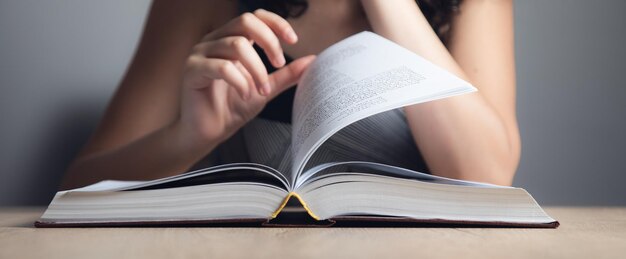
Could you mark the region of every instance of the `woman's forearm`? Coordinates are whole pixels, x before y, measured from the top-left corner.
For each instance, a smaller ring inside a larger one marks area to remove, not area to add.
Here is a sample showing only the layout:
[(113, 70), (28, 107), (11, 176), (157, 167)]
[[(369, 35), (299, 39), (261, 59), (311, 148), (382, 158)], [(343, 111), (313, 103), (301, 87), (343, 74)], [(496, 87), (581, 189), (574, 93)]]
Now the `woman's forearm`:
[[(516, 125), (506, 125), (510, 120), (505, 120), (488, 99), (480, 92), (407, 107), (405, 111), (414, 137), (433, 174), (449, 177), (510, 185), (519, 160), (519, 138)], [(439, 39), (413, 0), (384, 1), (370, 0), (361, 0), (373, 30), (377, 33), (409, 49), (461, 78), (470, 81), (466, 74)]]
[(194, 141), (195, 137), (187, 135), (179, 122), (164, 127), (133, 142), (115, 149), (79, 156), (67, 170), (65, 180), (62, 184), (62, 189), (70, 189), (94, 183), (105, 179), (122, 180), (149, 180), (174, 175), (185, 171), (196, 162), (217, 146), (217, 140), (212, 143)]

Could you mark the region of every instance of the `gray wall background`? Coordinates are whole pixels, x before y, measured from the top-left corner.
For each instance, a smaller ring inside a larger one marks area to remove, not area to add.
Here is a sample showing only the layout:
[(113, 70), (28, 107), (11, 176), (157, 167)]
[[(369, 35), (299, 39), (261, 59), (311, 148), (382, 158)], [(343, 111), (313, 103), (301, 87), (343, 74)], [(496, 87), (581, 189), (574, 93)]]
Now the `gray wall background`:
[[(626, 55), (625, 17), (626, 1), (544, 0), (519, 0), (515, 2), (518, 87), (518, 112), (523, 142), (522, 160), (514, 184), (527, 189), (541, 204), (578, 205), (626, 205), (626, 163), (624, 158), (626, 143), (626, 84), (624, 78)], [(29, 205), (44, 205), (49, 202), (67, 165), (95, 127), (108, 101), (121, 78), (134, 51), (150, 1), (0, 0), (0, 206)]]

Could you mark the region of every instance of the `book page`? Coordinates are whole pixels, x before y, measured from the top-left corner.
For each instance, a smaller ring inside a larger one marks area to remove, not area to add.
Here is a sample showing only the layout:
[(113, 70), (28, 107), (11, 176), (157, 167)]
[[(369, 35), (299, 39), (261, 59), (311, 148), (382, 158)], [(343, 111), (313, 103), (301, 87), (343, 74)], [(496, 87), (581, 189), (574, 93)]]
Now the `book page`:
[(249, 163), (230, 163), (202, 169), (181, 174), (163, 178), (147, 181), (128, 181), (106, 180), (87, 186), (75, 189), (68, 190), (63, 192), (80, 192), (123, 191), (145, 189), (174, 188), (172, 186), (180, 187), (225, 182), (257, 182), (260, 184), (270, 184), (287, 190), (291, 189), (289, 180), (281, 173), (270, 167), (261, 164)]
[(354, 174), (368, 174), (382, 176), (387, 176), (395, 178), (416, 180), (424, 182), (453, 185), (466, 186), (470, 186), (486, 188), (515, 188), (508, 186), (503, 186), (486, 183), (454, 179), (420, 172), (400, 167), (371, 162), (357, 161), (347, 161), (345, 162), (336, 162), (320, 164), (303, 173), (296, 183), (295, 190), (302, 186), (319, 179), (334, 175), (340, 175), (345, 173)]
[(293, 181), (300, 175), (307, 161), (319, 146), (333, 134), (351, 123), (375, 114), (409, 105), (474, 91), (477, 90), (466, 82), (406, 49), (371, 32), (362, 32), (337, 43), (323, 51), (305, 73), (299, 82), (294, 101), (292, 139), (292, 149), (295, 153), (292, 169)]

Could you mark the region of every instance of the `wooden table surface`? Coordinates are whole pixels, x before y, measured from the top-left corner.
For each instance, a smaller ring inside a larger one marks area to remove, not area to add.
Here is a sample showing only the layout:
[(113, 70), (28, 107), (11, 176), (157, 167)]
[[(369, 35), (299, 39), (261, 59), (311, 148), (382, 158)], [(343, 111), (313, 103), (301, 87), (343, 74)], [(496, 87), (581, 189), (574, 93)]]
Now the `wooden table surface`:
[(0, 208), (0, 258), (198, 258), (281, 258), (285, 257), (308, 258), (399, 258), (403, 257), (450, 258), (607, 258), (626, 258), (626, 207), (547, 207), (545, 211), (562, 223), (558, 229), (449, 228), (220, 228), (94, 228), (72, 229), (36, 229), (31, 224), (43, 213), (43, 208)]

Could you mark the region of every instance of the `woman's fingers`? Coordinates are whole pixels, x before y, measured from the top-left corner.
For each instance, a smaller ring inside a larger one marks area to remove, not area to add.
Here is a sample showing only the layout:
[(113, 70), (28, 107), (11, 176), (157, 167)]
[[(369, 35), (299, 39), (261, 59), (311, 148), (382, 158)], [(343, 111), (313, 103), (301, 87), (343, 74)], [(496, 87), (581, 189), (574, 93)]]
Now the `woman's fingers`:
[(269, 85), (267, 69), (249, 41), (245, 37), (239, 36), (232, 36), (219, 39), (220, 40), (206, 42), (199, 45), (201, 54), (208, 58), (217, 58), (235, 60), (239, 61), (245, 68), (247, 70), (254, 80), (252, 85), (256, 86), (257, 90), (263, 95), (269, 91)]
[(192, 74), (191, 78), (197, 77), (218, 80), (223, 80), (236, 89), (240, 96), (245, 100), (249, 99), (251, 92), (250, 86), (246, 78), (232, 61), (224, 59), (210, 58), (203, 58), (198, 57), (194, 58), (190, 58), (189, 61), (188, 68)]
[(294, 44), (297, 42), (298, 38), (295, 32), (289, 23), (285, 19), (278, 15), (272, 12), (267, 11), (263, 9), (257, 9), (254, 13), (257, 17), (269, 26), (275, 34), (280, 36), (286, 43), (290, 44)]
[(288, 22), (280, 16), (266, 10), (260, 9), (253, 13), (245, 13), (216, 30), (206, 35), (201, 44), (197, 45), (195, 50), (196, 54), (189, 59), (190, 63), (187, 67), (202, 78), (221, 79), (233, 87), (244, 100), (248, 100), (252, 94), (252, 87), (256, 87), (257, 91), (262, 95), (270, 95), (270, 99), (296, 83), (304, 70), (314, 58), (310, 56), (298, 59), (287, 66), (269, 75), (262, 61), (252, 46), (253, 41), (263, 49), (274, 66), (281, 67), (286, 63), (281, 45), (280, 40), (290, 44), (297, 42), (297, 36)]
[(269, 81), (271, 86), (271, 90), (268, 95), (269, 99), (273, 98), (287, 89), (295, 85), (298, 81), (308, 66), (312, 63), (315, 58), (315, 55), (310, 55), (308, 56), (302, 57), (295, 60), (288, 65), (276, 71), (269, 75)]
[(280, 44), (279, 37), (286, 43), (295, 43), (289, 31), (293, 31), (289, 23), (280, 16), (276, 17), (269, 15), (267, 11), (259, 11), (258, 13), (264, 20), (251, 13), (245, 13), (230, 22), (224, 26), (210, 33), (205, 37), (205, 41), (218, 39), (223, 37), (234, 36), (243, 36), (253, 41), (263, 49), (272, 63), (276, 67), (281, 67), (285, 65), (285, 60), (282, 48)]
[(284, 66), (286, 62), (283, 53), (283, 51), (278, 38), (271, 29), (267, 25), (254, 15), (250, 13), (242, 14), (238, 19), (235, 20), (234, 32), (238, 35), (244, 35), (251, 39), (263, 49), (272, 63), (276, 67), (280, 67)]
[[(235, 61), (234, 63), (237, 68), (239, 71), (244, 77), (250, 86), (254, 85), (254, 80), (252, 76), (246, 67), (243, 66), (241, 62), (239, 62)], [(255, 95), (256, 94), (252, 91), (255, 89), (251, 89), (250, 95), (248, 98), (248, 99)]]
[(267, 76), (270, 87), (270, 91), (266, 92), (262, 96), (252, 92), (253, 77), (247, 68), (241, 62), (215, 58), (206, 58), (195, 55), (188, 60), (187, 68), (188, 69), (186, 78), (191, 81), (190, 87), (200, 89), (207, 86), (206, 79), (213, 80), (224, 80), (230, 87), (234, 87), (239, 96), (246, 101), (252, 100), (251, 104), (260, 102), (264, 103), (272, 99), (282, 92), (296, 84), (305, 70), (312, 62), (316, 57), (312, 55), (304, 57), (295, 60), (288, 65)]

